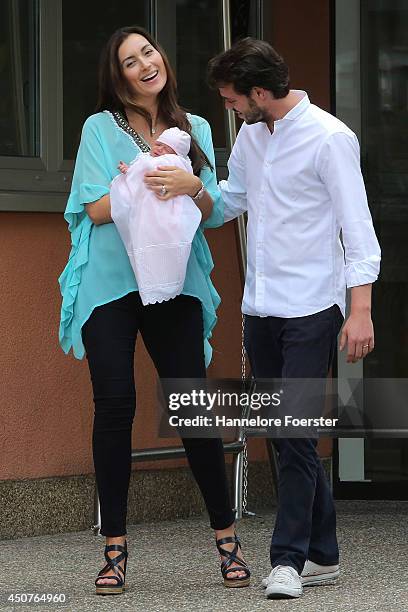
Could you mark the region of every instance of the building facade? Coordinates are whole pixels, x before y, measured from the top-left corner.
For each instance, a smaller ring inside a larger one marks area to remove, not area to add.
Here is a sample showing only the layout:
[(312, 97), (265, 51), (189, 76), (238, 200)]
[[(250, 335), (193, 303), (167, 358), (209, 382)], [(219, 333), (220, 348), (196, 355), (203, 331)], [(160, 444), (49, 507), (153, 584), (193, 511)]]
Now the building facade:
[[(0, 239), (2, 297), (0, 302), (1, 356), (4, 389), (1, 399), (2, 410), (0, 476), (1, 483), (30, 482), (45, 478), (64, 479), (92, 472), (90, 441), (92, 400), (86, 364), (64, 356), (58, 347), (57, 334), (60, 299), (56, 282), (69, 254), (69, 239), (63, 215), (82, 123), (95, 107), (98, 57), (103, 44), (116, 27), (138, 23), (152, 32), (164, 47), (177, 74), (181, 104), (193, 113), (204, 116), (212, 126), (219, 179), (225, 176), (228, 153), (227, 119), (218, 95), (208, 90), (204, 80), (207, 60), (223, 48), (225, 0), (150, 0), (114, 2), (66, 0), (3, 0), (0, 7)], [(307, 90), (313, 102), (337, 115), (355, 130), (361, 143), (362, 163), (374, 222), (383, 252), (383, 268), (374, 292), (374, 319), (376, 330), (376, 350), (351, 371), (340, 355), (337, 361), (338, 376), (405, 378), (408, 366), (408, 318), (406, 306), (408, 257), (404, 239), (408, 222), (405, 202), (408, 178), (407, 140), (408, 0), (291, 0), (230, 0), (231, 40), (247, 35), (262, 37), (277, 48), (290, 66), (292, 87)], [(322, 456), (333, 454), (335, 495), (345, 498), (361, 497), (407, 499), (408, 441), (403, 439), (381, 440), (347, 439), (320, 443)], [(233, 224), (207, 234), (215, 259), (214, 281), (223, 299), (214, 340), (214, 360), (209, 374), (215, 377), (237, 377), (240, 373), (240, 311), (241, 283), (238, 244)], [(157, 437), (154, 417), (154, 373), (142, 347), (138, 347), (139, 368), (136, 373), (141, 398), (135, 423), (134, 447), (168, 445)], [(263, 463), (268, 458), (261, 440), (251, 440), (250, 459)], [(146, 469), (181, 466), (181, 461), (142, 466)]]

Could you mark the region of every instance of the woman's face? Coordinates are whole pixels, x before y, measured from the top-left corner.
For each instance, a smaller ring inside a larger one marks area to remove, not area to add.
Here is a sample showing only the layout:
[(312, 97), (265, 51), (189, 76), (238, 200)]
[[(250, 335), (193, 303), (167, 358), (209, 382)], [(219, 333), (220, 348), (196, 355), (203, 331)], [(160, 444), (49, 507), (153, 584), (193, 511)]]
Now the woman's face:
[(123, 75), (128, 83), (136, 98), (148, 98), (157, 96), (166, 84), (167, 78), (167, 72), (161, 54), (149, 43), (147, 39), (138, 34), (130, 34), (120, 46), (118, 50), (118, 56)]

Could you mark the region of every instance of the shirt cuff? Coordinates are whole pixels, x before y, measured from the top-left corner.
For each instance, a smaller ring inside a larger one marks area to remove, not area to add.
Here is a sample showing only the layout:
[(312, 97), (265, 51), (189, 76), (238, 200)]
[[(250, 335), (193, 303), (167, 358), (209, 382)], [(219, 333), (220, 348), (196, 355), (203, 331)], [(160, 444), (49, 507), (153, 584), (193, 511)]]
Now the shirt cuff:
[(345, 270), (346, 284), (348, 288), (374, 283), (378, 277), (380, 269), (380, 257), (376, 256), (373, 256), (364, 260), (347, 264)]

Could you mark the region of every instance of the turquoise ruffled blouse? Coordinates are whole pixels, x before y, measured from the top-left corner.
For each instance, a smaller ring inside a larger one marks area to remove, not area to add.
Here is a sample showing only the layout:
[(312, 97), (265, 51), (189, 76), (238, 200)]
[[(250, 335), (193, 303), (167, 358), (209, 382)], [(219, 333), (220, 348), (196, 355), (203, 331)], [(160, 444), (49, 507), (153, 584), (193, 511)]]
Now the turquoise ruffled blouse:
[[(60, 345), (66, 354), (72, 348), (75, 358), (82, 359), (85, 353), (80, 330), (95, 307), (108, 303), (138, 289), (135, 277), (123, 244), (114, 223), (95, 226), (85, 211), (85, 204), (95, 201), (109, 193), (111, 180), (118, 174), (117, 164), (121, 160), (130, 163), (142, 152), (132, 134), (110, 111), (103, 111), (89, 117), (84, 124), (73, 177), (72, 186), (64, 216), (69, 226), (72, 246), (68, 262), (59, 279), (63, 299), (59, 332)], [(199, 176), (214, 202), (212, 214), (197, 230), (193, 242), (182, 293), (200, 299), (202, 306), (204, 329), (204, 349), (206, 365), (211, 361), (212, 351), (209, 340), (217, 320), (216, 313), (220, 298), (210, 279), (213, 263), (210, 251), (203, 233), (204, 228), (221, 226), (223, 222), (222, 202), (218, 191), (215, 171), (205, 166)], [(215, 163), (211, 132), (208, 122), (199, 116), (188, 115), (192, 128), (192, 134), (215, 168)]]

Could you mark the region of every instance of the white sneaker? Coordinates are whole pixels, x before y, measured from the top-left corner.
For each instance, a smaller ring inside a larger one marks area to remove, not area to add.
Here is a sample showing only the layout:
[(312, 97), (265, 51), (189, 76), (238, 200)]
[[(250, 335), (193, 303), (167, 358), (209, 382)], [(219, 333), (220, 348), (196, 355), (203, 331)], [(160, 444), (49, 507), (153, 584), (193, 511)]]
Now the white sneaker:
[(280, 565), (272, 569), (267, 579), (266, 590), (265, 592), (268, 599), (297, 598), (301, 596), (303, 590), (302, 585), (301, 578), (297, 572), (293, 567)]
[(305, 563), (301, 576), (302, 586), (316, 586), (321, 585), (336, 579), (339, 575), (339, 564), (327, 566), (317, 564), (308, 560)]

